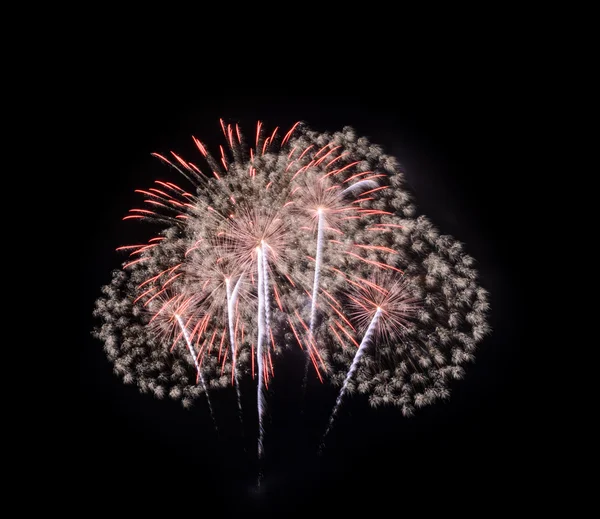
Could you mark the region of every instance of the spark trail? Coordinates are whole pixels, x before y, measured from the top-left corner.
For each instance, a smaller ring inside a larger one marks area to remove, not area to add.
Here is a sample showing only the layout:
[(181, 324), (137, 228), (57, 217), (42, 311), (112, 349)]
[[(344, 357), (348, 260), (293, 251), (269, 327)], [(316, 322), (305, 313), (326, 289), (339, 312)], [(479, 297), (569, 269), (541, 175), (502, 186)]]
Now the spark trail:
[(264, 307), (265, 329), (266, 341), (268, 345), (268, 342), (271, 330), (271, 323), (269, 286), (268, 267), (268, 258), (267, 253), (268, 249), (268, 245), (262, 241), (261, 242), (263, 277), (264, 301)]
[(324, 237), (325, 217), (323, 208), (318, 207), (317, 212), (318, 216), (317, 233), (317, 240), (315, 264), (314, 278), (312, 292), (310, 320), (310, 339), (307, 346), (303, 384), (303, 393), (305, 393), (307, 385), (309, 368), (311, 361), (311, 354), (310, 349), (312, 344), (316, 344), (316, 340), (314, 336), (314, 329), (317, 311), (317, 300), (318, 294), (320, 273), (322, 261), (322, 254), (324, 243)]
[(197, 371), (198, 378), (200, 381), (205, 394), (210, 413), (215, 429), (218, 434), (218, 428), (210, 398), (207, 385), (199, 363), (187, 328), (182, 318), (179, 314), (174, 314), (192, 358)]
[(241, 399), (241, 394), (239, 376), (239, 370), (236, 361), (237, 349), (236, 344), (234, 322), (235, 307), (239, 293), (240, 286), (243, 276), (240, 276), (232, 292), (231, 289), (231, 278), (226, 278), (227, 313), (228, 324), (230, 339), (230, 344), (232, 359), (232, 370), (233, 374), (240, 420), (243, 426), (243, 419)]
[(319, 284), (319, 280), (322, 260), (322, 253), (324, 241), (324, 227), (325, 223), (324, 212), (320, 207), (318, 211), (317, 249), (316, 256), (314, 278), (312, 295), (310, 325), (310, 332), (314, 337), (314, 327), (316, 318), (317, 300)]
[(348, 384), (353, 377), (358, 367), (360, 361), (366, 350), (370, 344), (375, 331), (382, 314), (382, 309), (378, 307), (371, 321), (367, 330), (353, 359), (350, 369), (349, 369), (338, 396), (334, 407), (329, 419), (328, 426), (322, 438), (319, 452), (321, 453), (327, 436), (332, 428), (343, 399), (346, 393)]
[[(264, 275), (265, 269), (263, 262), (263, 246), (256, 247), (257, 261), (257, 271), (258, 313), (257, 317), (258, 325), (257, 350), (258, 379), (257, 390), (258, 426), (259, 429), (258, 434), (257, 450), (259, 463), (262, 462), (264, 455), (264, 425), (263, 421), (266, 408), (266, 402), (264, 392), (264, 383), (266, 375), (264, 368), (264, 360), (263, 345), (265, 338), (265, 295), (266, 291), (264, 287), (265, 283)], [(258, 484), (260, 485), (262, 474), (259, 470)]]

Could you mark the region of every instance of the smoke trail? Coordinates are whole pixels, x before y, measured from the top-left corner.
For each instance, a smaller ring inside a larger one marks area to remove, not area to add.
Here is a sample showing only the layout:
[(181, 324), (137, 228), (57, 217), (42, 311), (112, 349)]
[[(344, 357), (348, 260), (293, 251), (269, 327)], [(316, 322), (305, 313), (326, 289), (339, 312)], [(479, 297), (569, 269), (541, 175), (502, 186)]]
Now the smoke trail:
[(324, 442), (326, 437), (332, 428), (336, 416), (347, 388), (348, 382), (350, 381), (358, 367), (360, 360), (364, 354), (373, 334), (373, 333), (376, 328), (382, 312), (380, 308), (378, 308), (362, 340), (357, 352), (354, 357), (353, 361), (344, 381), (329, 420), (328, 426), (322, 438), (321, 444), (319, 449), (319, 453), (321, 452), (324, 446)]
[(306, 353), (305, 369), (303, 383), (303, 393), (306, 391), (310, 358), (309, 348), (311, 347), (311, 343), (316, 344), (314, 340), (314, 328), (316, 317), (317, 296), (318, 292), (320, 274), (322, 259), (322, 251), (324, 243), (324, 223), (325, 225), (324, 211), (319, 207), (318, 212), (317, 249), (316, 254), (314, 278), (312, 296), (310, 322), (310, 338)]
[(199, 364), (193, 347), (191, 343), (191, 339), (188, 331), (180, 315), (175, 314), (176, 319), (180, 327), (196, 368), (197, 369), (198, 377), (201, 383), (206, 396), (207, 401), (210, 412), (211, 417), (214, 423), (215, 429), (218, 434), (218, 428), (216, 420), (214, 415), (212, 406), (209, 395), (207, 386)]
[(227, 309), (229, 333), (230, 335), (230, 344), (232, 356), (232, 368), (234, 377), (240, 421), (243, 426), (243, 420), (241, 400), (241, 394), (239, 382), (239, 371), (236, 362), (236, 349), (234, 323), (234, 313), (235, 305), (239, 291), (240, 284), (242, 280), (242, 276), (240, 276), (232, 293), (229, 279), (226, 279)]
[[(263, 444), (264, 432), (263, 420), (266, 404), (264, 396), (264, 378), (263, 345), (265, 330), (265, 301), (263, 251), (263, 247), (261, 246), (256, 249), (257, 255), (258, 287), (258, 314), (257, 318), (258, 322), (257, 355), (258, 373), (257, 396), (258, 420), (259, 429), (258, 440), (258, 458), (260, 463), (264, 455), (264, 448)], [(259, 470), (259, 479), (258, 484), (260, 485), (261, 474)]]

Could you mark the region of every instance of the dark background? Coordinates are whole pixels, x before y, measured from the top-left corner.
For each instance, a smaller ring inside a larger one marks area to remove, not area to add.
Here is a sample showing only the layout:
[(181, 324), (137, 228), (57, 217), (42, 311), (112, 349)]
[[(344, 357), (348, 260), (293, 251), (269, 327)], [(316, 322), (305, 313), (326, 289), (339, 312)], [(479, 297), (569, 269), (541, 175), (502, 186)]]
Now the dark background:
[[(150, 75), (113, 71), (114, 79), (80, 103), (83, 124), (75, 130), (84, 142), (86, 193), (82, 209), (87, 222), (80, 257), (82, 272), (81, 299), (77, 309), (81, 332), (79, 347), (79, 402), (76, 412), (76, 439), (69, 447), (75, 467), (77, 493), (88, 502), (117, 510), (126, 504), (133, 510), (186, 509), (192, 513), (229, 517), (229, 511), (246, 512), (273, 510), (291, 515), (378, 512), (389, 506), (397, 516), (419, 510), (486, 514), (519, 506), (530, 497), (537, 446), (530, 415), (536, 391), (527, 381), (524, 364), (527, 353), (522, 269), (525, 245), (529, 237), (527, 187), (533, 180), (520, 166), (515, 136), (523, 123), (512, 108), (515, 100), (499, 94), (501, 87), (478, 76), (444, 84), (436, 78), (388, 90), (373, 88), (346, 95), (295, 95), (273, 85), (260, 89), (230, 89), (213, 92)], [(421, 214), (428, 215), (443, 233), (453, 235), (477, 261), (481, 284), (490, 291), (492, 334), (481, 343), (474, 364), (467, 367), (466, 378), (453, 384), (451, 400), (422, 409), (407, 420), (395, 409), (372, 409), (358, 396), (345, 403), (322, 459), (316, 459), (316, 447), (337, 392), (311, 383), (305, 414), (301, 414), (300, 394), (301, 360), (280, 366), (269, 400), (270, 421), (267, 425), (265, 478), (260, 493), (255, 493), (253, 387), (247, 389), (245, 454), (237, 425), (233, 389), (215, 395), (213, 403), (222, 434), (216, 437), (203, 399), (188, 411), (175, 402), (142, 394), (113, 375), (100, 343), (91, 337), (93, 302), (123, 259), (114, 248), (136, 242), (150, 230), (120, 219), (141, 200), (132, 190), (148, 188), (155, 179), (182, 181), (149, 154), (171, 150), (188, 159), (201, 162), (190, 135), (198, 137), (216, 153), (223, 142), (219, 118), (238, 123), (248, 136), (260, 119), (268, 132), (278, 125), (284, 132), (301, 119), (317, 130), (335, 131), (348, 124), (401, 161)]]

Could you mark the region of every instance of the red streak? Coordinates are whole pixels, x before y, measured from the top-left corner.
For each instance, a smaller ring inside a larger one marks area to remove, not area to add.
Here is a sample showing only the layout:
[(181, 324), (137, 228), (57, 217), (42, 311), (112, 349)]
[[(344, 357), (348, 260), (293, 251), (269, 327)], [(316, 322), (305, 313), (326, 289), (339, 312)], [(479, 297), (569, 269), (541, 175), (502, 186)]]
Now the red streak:
[(388, 186), (380, 186), (382, 187), (375, 188), (368, 191), (362, 193), (361, 196), (382, 190), (387, 189), (390, 187)]
[(290, 325), (298, 343), (301, 349), (304, 350), (302, 343), (295, 329), (295, 328), (289, 318), (288, 317), (288, 322)]
[(318, 160), (315, 164), (315, 165), (319, 165), (324, 159), (336, 150), (340, 148), (342, 146), (337, 146), (333, 148), (327, 153)]
[(282, 304), (281, 303), (278, 292), (276, 284), (273, 285), (276, 301), (280, 310), (281, 311), (283, 312)]
[(132, 304), (134, 304), (148, 294), (153, 291), (156, 290), (157, 287), (151, 287), (151, 288), (147, 290), (144, 292), (134, 300)]
[(331, 172), (323, 176), (325, 177), (322, 178), (325, 178), (331, 175), (336, 175), (357, 164), (359, 164), (359, 161), (355, 161), (357, 162), (353, 162), (339, 169), (331, 171)]
[(264, 155), (265, 152), (270, 140), (270, 137), (267, 137), (265, 140), (264, 145), (263, 143), (262, 151), (261, 155)]
[(291, 129), (287, 132), (282, 141), (282, 146), (285, 145), (285, 144), (291, 136), (293, 132), (300, 123), (300, 120), (293, 125)]
[(259, 120), (257, 123), (256, 140), (256, 147), (258, 147), (258, 144), (260, 135), (260, 131), (262, 124)]
[(334, 333), (338, 340), (341, 344), (343, 349), (345, 349), (346, 346), (344, 342), (336, 331), (334, 327), (330, 324), (329, 326), (333, 333)]
[(142, 258), (138, 259), (130, 262), (124, 265), (123, 268), (126, 268), (140, 262), (151, 258), (145, 257)]
[(333, 321), (336, 323), (336, 324), (345, 335), (354, 343), (357, 348), (359, 347), (359, 344), (357, 342), (345, 328), (336, 320)]
[(204, 157), (206, 157), (207, 156), (207, 152), (205, 148), (202, 144), (196, 137), (192, 136), (192, 138), (194, 141), (194, 142)]
[(298, 159), (298, 160), (302, 159), (302, 158), (314, 145), (311, 144), (305, 149)]

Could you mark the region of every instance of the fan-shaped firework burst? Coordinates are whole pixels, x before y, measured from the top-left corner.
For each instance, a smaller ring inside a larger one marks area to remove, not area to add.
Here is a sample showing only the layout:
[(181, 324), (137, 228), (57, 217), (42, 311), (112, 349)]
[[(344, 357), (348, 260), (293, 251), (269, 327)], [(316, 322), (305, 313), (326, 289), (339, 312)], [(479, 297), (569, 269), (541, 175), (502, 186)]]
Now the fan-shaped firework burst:
[(416, 299), (412, 296), (407, 282), (401, 278), (394, 278), (386, 274), (376, 276), (371, 280), (363, 280), (359, 283), (355, 283), (352, 292), (348, 294), (350, 310), (349, 314), (354, 317), (359, 329), (363, 334), (361, 342), (355, 353), (350, 368), (347, 372), (341, 389), (332, 412), (324, 437), (325, 438), (333, 426), (334, 420), (347, 390), (349, 383), (353, 378), (363, 357), (372, 343), (377, 341), (377, 347), (388, 347), (392, 340), (400, 341), (403, 333), (408, 327), (410, 320), (414, 315), (417, 308)]
[[(188, 405), (203, 393), (232, 385), (237, 388), (239, 405), (240, 378), (252, 377), (257, 383), (258, 456), (263, 457), (263, 419), (267, 410), (266, 390), (276, 372), (277, 356), (289, 348), (303, 348), (311, 371), (319, 381), (341, 385), (343, 394), (355, 390), (368, 395), (371, 405), (394, 404), (407, 416), (420, 406), (448, 396), (449, 380), (462, 377), (462, 365), (473, 358), (475, 346), (487, 332), (487, 292), (478, 285), (472, 259), (463, 252), (461, 245), (450, 237), (440, 235), (426, 217), (417, 215), (396, 160), (349, 128), (337, 133), (317, 133), (298, 123), (282, 137), (277, 128), (267, 135), (259, 122), (251, 144), (247, 146), (238, 126), (221, 123), (227, 147), (220, 146), (218, 158), (211, 155), (199, 139), (193, 138), (203, 160), (200, 166), (175, 154), (154, 156), (183, 174), (185, 186), (159, 180), (141, 191), (143, 206), (130, 211), (124, 219), (160, 223), (158, 235), (145, 244), (121, 247), (130, 255), (97, 302), (96, 313), (103, 320), (95, 334), (104, 341), (106, 353), (124, 380), (160, 397), (166, 394)], [(361, 343), (374, 343), (373, 349), (361, 348)]]

